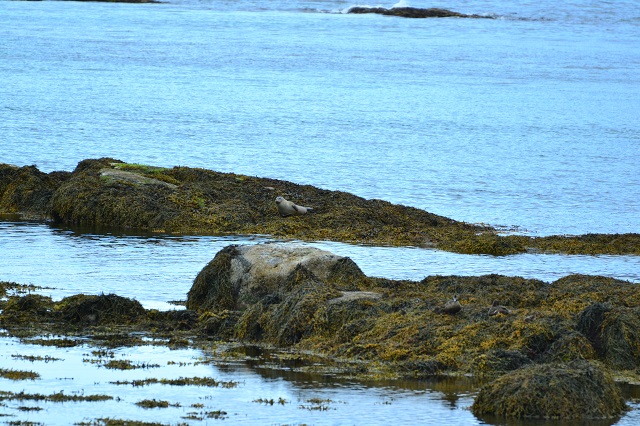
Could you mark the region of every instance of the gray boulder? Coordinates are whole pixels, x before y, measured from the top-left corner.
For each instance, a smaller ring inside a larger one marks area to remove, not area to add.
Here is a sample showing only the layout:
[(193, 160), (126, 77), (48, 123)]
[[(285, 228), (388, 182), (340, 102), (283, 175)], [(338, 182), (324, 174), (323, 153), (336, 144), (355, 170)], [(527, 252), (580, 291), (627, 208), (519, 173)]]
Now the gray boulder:
[(327, 286), (327, 289), (341, 291), (357, 290), (366, 277), (360, 269), (350, 258), (336, 255), (330, 252), (298, 244), (278, 243), (251, 245), (233, 245), (223, 248), (202, 270), (196, 278), (188, 294), (187, 309), (216, 311), (225, 310), (242, 310), (258, 302), (269, 304), (276, 303), (293, 290), (301, 273)]

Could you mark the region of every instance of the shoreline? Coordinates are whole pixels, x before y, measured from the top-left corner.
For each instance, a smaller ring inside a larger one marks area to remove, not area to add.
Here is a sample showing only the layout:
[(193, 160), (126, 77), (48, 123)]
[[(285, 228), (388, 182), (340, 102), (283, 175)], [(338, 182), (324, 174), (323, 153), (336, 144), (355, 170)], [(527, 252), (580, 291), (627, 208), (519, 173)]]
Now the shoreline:
[[(2, 282), (0, 286), (0, 325), (6, 337), (14, 337), (25, 343), (63, 348), (85, 345), (96, 348), (97, 352), (151, 345), (180, 349), (215, 349), (221, 362), (250, 360), (256, 367), (281, 369), (321, 377), (325, 380), (352, 380), (383, 384), (398, 381), (422, 383), (445, 378), (471, 380), (470, 392), (478, 392), (498, 378), (532, 368), (580, 361), (613, 377), (621, 385), (640, 386), (640, 355), (632, 349), (625, 353), (625, 341), (613, 342), (610, 349), (600, 347), (600, 338), (589, 335), (589, 329), (580, 326), (581, 319), (595, 310), (613, 319), (613, 335), (635, 337), (640, 290), (637, 284), (596, 276), (573, 275), (548, 283), (524, 278), (490, 275), (473, 277), (435, 276), (418, 281), (399, 281), (362, 276), (355, 265), (340, 272), (340, 281), (320, 280), (311, 272), (299, 268), (276, 285), (289, 290), (272, 294), (258, 286), (253, 289), (265, 297), (242, 307), (188, 304), (186, 310), (161, 311), (144, 308), (135, 300), (113, 294), (92, 295), (76, 294), (55, 302), (48, 297), (37, 295), (38, 287)], [(443, 312), (439, 307), (454, 291), (462, 303), (462, 310), (454, 314)], [(487, 310), (491, 300), (497, 298), (508, 307), (505, 313), (496, 315)], [(219, 253), (201, 273), (212, 267), (220, 273)], [(125, 361), (119, 369), (136, 368)], [(9, 374), (23, 374), (20, 370), (9, 369)], [(153, 366), (154, 358), (144, 362)], [(6, 393), (4, 398), (18, 398)]]

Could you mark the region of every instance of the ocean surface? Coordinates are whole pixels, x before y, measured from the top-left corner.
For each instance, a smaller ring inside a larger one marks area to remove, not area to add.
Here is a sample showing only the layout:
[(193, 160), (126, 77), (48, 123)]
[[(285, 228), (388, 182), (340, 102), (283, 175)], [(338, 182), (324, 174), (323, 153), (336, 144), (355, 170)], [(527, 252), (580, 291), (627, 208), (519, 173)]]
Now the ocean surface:
[[(72, 170), (82, 159), (104, 157), (168, 167), (180, 165), (287, 180), (417, 207), (456, 220), (494, 225), (505, 231), (533, 235), (640, 232), (640, 2), (629, 0), (594, 1), (402, 0), (404, 6), (445, 8), (464, 13), (486, 15), (495, 19), (414, 19), (345, 13), (356, 1), (178, 0), (151, 5), (60, 1), (0, 1), (0, 163), (37, 166), (43, 171)], [(170, 301), (183, 300), (197, 272), (225, 245), (271, 242), (267, 236), (180, 236), (93, 230), (6, 219), (0, 221), (0, 280), (49, 287), (41, 292), (57, 299), (76, 293), (115, 293), (140, 300), (146, 307), (171, 308)], [(367, 275), (419, 280), (428, 275), (475, 275), (496, 273), (542, 279), (549, 282), (572, 273), (600, 274), (640, 283), (639, 256), (567, 256), (563, 255), (467, 256), (422, 249), (358, 246), (318, 241), (304, 243), (352, 257)], [(451, 403), (451, 393), (425, 389), (374, 388), (336, 383), (318, 385), (318, 392), (351, 404), (333, 404), (320, 415), (295, 403), (280, 411), (267, 411), (274, 423), (353, 424), (350, 416), (376, 414), (379, 423), (412, 421), (397, 414), (399, 410), (420, 410), (428, 424), (484, 424), (467, 410), (473, 397), (461, 390)], [(260, 422), (263, 414), (247, 389), (262, 389), (258, 398), (294, 396), (307, 386), (297, 378), (270, 378), (240, 366), (236, 373), (248, 384), (223, 403), (230, 412), (251, 412), (259, 417), (229, 417), (235, 422)], [(115, 410), (139, 419), (175, 422), (175, 412), (146, 412), (132, 404), (108, 404), (98, 410), (104, 417)], [(65, 381), (65, 389), (95, 393), (107, 386), (94, 366), (91, 378)], [(10, 353), (27, 350), (17, 340), (0, 336), (0, 364), (22, 368)], [(21, 419), (55, 423), (53, 404), (43, 404), (50, 411), (21, 413)], [(635, 424), (640, 414), (635, 409), (617, 424)], [(71, 350), (69, 371), (76, 371), (81, 355)], [(126, 355), (164, 359), (162, 353), (142, 352)], [(0, 379), (0, 390), (23, 386)], [(28, 385), (36, 388), (58, 383), (53, 379)], [(196, 359), (204, 354), (188, 352), (179, 356)], [(370, 5), (394, 7), (393, 2)]]

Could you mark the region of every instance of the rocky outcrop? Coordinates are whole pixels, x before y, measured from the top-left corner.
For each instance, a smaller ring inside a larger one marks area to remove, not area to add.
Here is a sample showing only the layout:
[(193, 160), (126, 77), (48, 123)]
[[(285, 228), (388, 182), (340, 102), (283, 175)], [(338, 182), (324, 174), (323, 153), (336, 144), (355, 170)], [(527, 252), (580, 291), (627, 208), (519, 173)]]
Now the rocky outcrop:
[[(252, 343), (281, 346), (321, 352), (331, 357), (344, 357), (393, 365), (395, 377), (416, 378), (437, 374), (471, 374), (478, 377), (492, 378), (528, 365), (593, 360), (614, 371), (623, 371), (632, 378), (640, 364), (635, 347), (637, 320), (616, 314), (616, 310), (590, 309), (591, 300), (608, 300), (613, 304), (630, 306), (619, 311), (629, 316), (640, 303), (640, 287), (632, 283), (601, 277), (572, 275), (551, 283), (517, 277), (490, 275), (478, 277), (428, 277), (419, 282), (397, 281), (365, 276), (350, 259), (302, 246), (283, 244), (264, 244), (255, 246), (230, 246), (220, 251), (196, 278), (188, 296), (187, 307), (199, 312), (205, 331), (215, 338), (230, 338)], [(441, 315), (434, 309), (456, 294), (463, 308), (455, 315)], [(509, 315), (491, 315), (488, 309), (496, 299), (509, 308)], [(611, 321), (611, 329), (600, 327)]]
[(214, 258), (197, 276), (191, 289), (188, 294), (187, 308), (197, 310), (205, 310), (244, 309), (258, 302), (272, 303), (283, 300), (301, 274), (310, 280), (321, 284), (332, 294), (342, 290), (354, 290), (365, 277), (361, 270), (350, 258), (340, 256), (318, 249), (295, 244), (259, 244), (257, 245), (235, 245), (229, 246), (218, 252)]
[(27, 218), (42, 218), (50, 208), (50, 203), (53, 195), (59, 186), (71, 175), (67, 172), (54, 172), (48, 174), (40, 171), (34, 166), (18, 167), (6, 164), (0, 164), (0, 213), (18, 213)]
[[(143, 310), (137, 302), (112, 295), (75, 295), (55, 302), (49, 297), (33, 294), (0, 299), (0, 325), (14, 335), (80, 333), (83, 337), (93, 330), (100, 339), (111, 333), (110, 342), (122, 342), (123, 333), (148, 333), (170, 339), (175, 346), (189, 343), (184, 337), (277, 349), (288, 359), (294, 359), (301, 371), (313, 371), (369, 379), (425, 379), (443, 375), (469, 375), (492, 381), (480, 392), (472, 410), (478, 415), (580, 419), (618, 416), (626, 407), (612, 378), (640, 384), (640, 354), (638, 347), (640, 285), (599, 276), (573, 275), (551, 282), (492, 274), (478, 277), (430, 276), (418, 282), (366, 277), (351, 259), (298, 244), (273, 243), (250, 246), (231, 245), (220, 251), (198, 275), (188, 295), (188, 310), (163, 312)], [(463, 308), (454, 315), (441, 315), (434, 310), (455, 294)], [(497, 300), (509, 309), (509, 315), (492, 315), (488, 308)], [(0, 282), (0, 296), (19, 288), (15, 283)]]
[(608, 373), (596, 364), (585, 361), (576, 361), (566, 364), (545, 364), (523, 368), (507, 374), (484, 386), (480, 391), (472, 407), (473, 413), (480, 416), (488, 414), (504, 417), (584, 420), (591, 419), (616, 418), (628, 409), (619, 388)]
[[(247, 176), (188, 167), (167, 168), (125, 163), (111, 158), (82, 160), (73, 172), (42, 172), (34, 166), (18, 167), (0, 163), (0, 214), (14, 214), (31, 219), (48, 219), (68, 225), (123, 228), (168, 233), (217, 235), (222, 234), (261, 235), (310, 241), (333, 241), (380, 245), (430, 247), (466, 254), (510, 255), (530, 250), (576, 254), (640, 254), (640, 234), (589, 234), (581, 236), (551, 236), (534, 238), (521, 235), (499, 235), (494, 228), (460, 222), (419, 209), (376, 199), (369, 200), (340, 191), (330, 191), (308, 185), (302, 185), (280, 180)], [(275, 200), (280, 195), (297, 203), (313, 206), (314, 215), (280, 217)]]
[(354, 6), (348, 9), (346, 13), (355, 14), (371, 14), (369, 13), (391, 16), (396, 16), (408, 18), (442, 18), (446, 17), (469, 18), (491, 18), (490, 16), (474, 15), (476, 14), (470, 15), (439, 8), (426, 8), (404, 7), (385, 8), (379, 7)]

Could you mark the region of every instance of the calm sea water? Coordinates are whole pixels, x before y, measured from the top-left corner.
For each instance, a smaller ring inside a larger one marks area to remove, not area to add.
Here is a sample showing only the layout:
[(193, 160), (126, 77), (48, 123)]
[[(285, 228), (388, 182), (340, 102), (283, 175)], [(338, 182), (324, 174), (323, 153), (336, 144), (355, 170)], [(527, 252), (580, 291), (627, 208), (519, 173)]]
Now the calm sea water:
[(354, 4), (348, 1), (182, 1), (142, 5), (63, 2), (0, 2), (0, 161), (21, 165), (36, 164), (44, 170), (72, 170), (81, 159), (110, 156), (126, 161), (168, 166), (183, 165), (291, 180), (414, 206), (459, 220), (512, 227), (538, 235), (597, 232), (640, 232), (640, 3), (633, 1), (416, 1), (409, 4), (497, 16), (495, 20), (443, 19), (414, 20), (374, 15), (348, 15), (339, 12)]
[[(0, 1), (0, 162), (37, 166), (45, 171), (72, 170), (81, 159), (108, 156), (126, 161), (166, 166), (182, 165), (290, 180), (410, 205), (466, 222), (481, 222), (532, 235), (640, 232), (640, 3), (632, 0), (555, 2), (486, 0), (410, 1), (410, 5), (490, 15), (497, 19), (411, 19), (342, 13), (355, 1), (246, 1), (178, 0), (160, 4)], [(0, 225), (0, 279), (51, 287), (43, 292), (57, 298), (80, 292), (113, 292), (140, 300), (145, 306), (166, 308), (169, 301), (183, 299), (198, 271), (225, 245), (266, 242), (265, 237), (214, 237), (129, 235), (64, 228), (36, 223), (2, 221)], [(640, 259), (636, 256), (466, 256), (412, 248), (363, 247), (319, 242), (305, 243), (352, 257), (368, 275), (417, 280), (427, 275), (503, 273), (551, 281), (570, 273), (600, 274), (640, 282)], [(460, 404), (446, 404), (451, 396), (437, 391), (369, 389), (356, 385), (328, 384), (317, 392), (353, 405), (335, 404), (321, 417), (291, 405), (272, 417), (278, 423), (351, 424), (350, 416), (376, 414), (381, 424), (397, 419), (398, 410), (419, 411), (430, 424), (480, 424), (466, 409), (472, 397), (460, 390)], [(251, 411), (262, 417), (252, 399), (303, 396), (304, 381), (234, 372), (249, 384), (217, 408), (236, 413)], [(77, 376), (67, 384), (54, 377), (33, 383), (34, 389), (67, 389), (71, 392), (110, 390), (95, 366), (87, 381)], [(176, 413), (159, 414), (136, 408), (131, 394), (124, 404), (106, 405), (95, 413), (129, 413), (136, 418), (174, 421)], [(29, 351), (12, 339), (2, 338), (1, 365), (23, 368), (9, 353)], [(45, 414), (21, 414), (23, 419), (52, 422), (58, 411), (50, 403)], [(164, 360), (162, 353), (133, 351), (125, 355)], [(633, 410), (619, 424), (635, 424), (639, 412)], [(156, 388), (135, 395), (152, 398), (163, 393)], [(70, 372), (80, 355), (69, 349)], [(21, 386), (2, 381), (0, 387)]]

